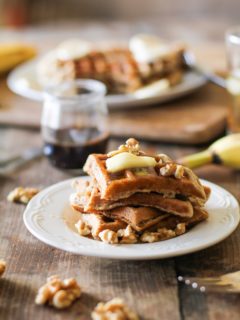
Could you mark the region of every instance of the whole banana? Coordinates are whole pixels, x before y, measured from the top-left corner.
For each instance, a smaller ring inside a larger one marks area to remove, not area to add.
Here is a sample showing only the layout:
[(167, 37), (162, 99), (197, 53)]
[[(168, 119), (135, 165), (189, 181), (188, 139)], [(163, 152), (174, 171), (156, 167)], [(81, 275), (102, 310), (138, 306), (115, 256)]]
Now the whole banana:
[(178, 162), (191, 168), (195, 168), (203, 165), (211, 163), (222, 164), (236, 169), (240, 169), (240, 133), (232, 134), (222, 138), (213, 143), (209, 148), (201, 152), (194, 154), (181, 158)]
[(29, 45), (14, 43), (5, 43), (7, 44), (2, 43), (1, 45), (0, 43), (0, 75), (3, 75), (11, 70), (16, 66), (21, 63), (32, 58), (36, 55), (36, 49), (33, 47)]

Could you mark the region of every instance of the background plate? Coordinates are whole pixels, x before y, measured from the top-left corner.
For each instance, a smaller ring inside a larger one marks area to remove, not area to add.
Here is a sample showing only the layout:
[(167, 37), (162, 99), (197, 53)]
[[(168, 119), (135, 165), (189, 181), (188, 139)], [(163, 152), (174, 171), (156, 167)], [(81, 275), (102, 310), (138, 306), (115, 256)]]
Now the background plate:
[(115, 259), (136, 260), (141, 260), (172, 257), (197, 251), (213, 245), (219, 242), (231, 234), (237, 226), (239, 222), (239, 206), (237, 200), (228, 192), (222, 188), (202, 179), (202, 183), (208, 186), (212, 189), (212, 193), (205, 207), (209, 213), (209, 219), (201, 223), (193, 228), (185, 234), (175, 238), (159, 242), (142, 244), (112, 245), (106, 244), (102, 242), (86, 238), (79, 235), (70, 229), (66, 224), (62, 213), (69, 207), (69, 196), (73, 191), (71, 187), (71, 179), (59, 183), (45, 189), (35, 196), (29, 203), (24, 213), (24, 222), (29, 231), (38, 239), (47, 244), (60, 249), (77, 254)]
[[(129, 94), (121, 95), (108, 95), (107, 98), (108, 107), (111, 109), (124, 108), (140, 107), (145, 106), (150, 104), (161, 103), (165, 102), (187, 95), (203, 86), (206, 82), (206, 79), (201, 75), (195, 72), (189, 72), (191, 71), (185, 73), (183, 80), (180, 84), (166, 90), (158, 95), (146, 98), (137, 98), (133, 95)], [(8, 86), (13, 92), (30, 99), (38, 101), (42, 101), (42, 88), (37, 79), (36, 70), (36, 66), (38, 59), (34, 59), (19, 66), (12, 71), (9, 75), (7, 81)], [(31, 85), (26, 85), (26, 82)]]

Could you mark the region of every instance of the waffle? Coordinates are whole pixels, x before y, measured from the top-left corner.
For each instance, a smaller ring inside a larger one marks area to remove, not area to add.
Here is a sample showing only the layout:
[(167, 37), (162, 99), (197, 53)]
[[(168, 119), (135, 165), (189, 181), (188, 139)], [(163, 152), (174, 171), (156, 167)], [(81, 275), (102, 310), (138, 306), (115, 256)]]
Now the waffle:
[(98, 80), (104, 82), (107, 86), (109, 92), (116, 93), (126, 93), (134, 91), (142, 86), (143, 84), (142, 80), (139, 73), (138, 67), (130, 52), (126, 49), (111, 49), (113, 50), (99, 51), (95, 51), (90, 53), (86, 56), (80, 59), (74, 61), (75, 77), (78, 78), (90, 78)]
[(105, 216), (98, 214), (85, 214), (81, 216), (81, 220), (87, 224), (91, 229), (91, 233), (93, 237), (97, 237), (100, 232), (104, 230), (111, 230), (116, 232), (120, 229), (126, 228), (127, 224), (123, 221), (118, 220), (109, 218)]
[(133, 54), (127, 47), (97, 48), (94, 45), (91, 50), (82, 57), (69, 59), (64, 60), (55, 55), (53, 50), (39, 62), (37, 70), (39, 80), (44, 86), (61, 83), (66, 80), (81, 79), (85, 78), (90, 79), (95, 79), (105, 83), (109, 93), (130, 93), (135, 91), (160, 79), (167, 79), (170, 86), (176, 85), (177, 83), (181, 82), (184, 70), (183, 53), (185, 49), (182, 45), (169, 46), (169, 52), (162, 56), (157, 57), (153, 60), (148, 62), (140, 62), (136, 60)]
[(106, 163), (107, 155), (97, 154), (91, 154), (88, 158), (83, 168), (90, 176), (96, 180), (101, 194), (101, 198), (109, 200), (117, 200), (131, 196), (133, 194), (140, 192), (156, 192), (164, 195), (164, 197), (173, 198), (177, 195), (181, 195), (186, 197), (191, 200), (191, 202), (201, 205), (206, 202), (207, 198), (203, 187), (196, 176), (191, 170), (186, 168), (188, 175), (183, 177), (181, 180), (170, 176), (162, 176), (157, 168), (148, 168), (148, 174), (141, 176), (134, 173), (134, 170), (126, 170), (115, 173), (109, 173), (106, 169)]
[(206, 210), (202, 208), (198, 207), (195, 207), (193, 216), (190, 218), (182, 217), (178, 217), (170, 215), (169, 214), (167, 218), (155, 225), (153, 229), (160, 228), (175, 229), (177, 225), (177, 224), (184, 223), (188, 229), (201, 222), (207, 219), (208, 218), (208, 214)]
[(107, 211), (103, 212), (103, 214), (90, 213), (81, 215), (81, 220), (87, 224), (91, 228), (93, 237), (97, 237), (100, 232), (104, 230), (111, 230), (117, 232), (118, 230), (126, 228), (127, 225), (130, 225), (136, 232), (140, 232), (140, 234), (145, 231), (153, 232), (159, 229), (175, 230), (179, 224), (184, 224), (187, 229), (188, 229), (201, 222), (208, 218), (208, 213), (204, 209), (198, 208), (194, 208), (194, 213), (191, 218), (181, 217), (176, 217), (169, 214), (163, 213), (155, 209), (150, 208), (146, 208), (124, 207), (120, 207)]
[(183, 68), (183, 61), (182, 57), (183, 49), (182, 47), (175, 50), (163, 58), (160, 58), (150, 63), (137, 63), (131, 53), (128, 49), (114, 49), (103, 51), (93, 51), (84, 57), (74, 61), (73, 64), (76, 78), (92, 78), (103, 82), (107, 85), (109, 92), (116, 93), (128, 93), (136, 90), (143, 86), (160, 79), (164, 78), (169, 80), (170, 85), (175, 85), (181, 81)]
[(167, 77), (172, 74), (173, 74), (177, 71), (179, 71), (183, 70), (183, 54), (185, 50), (185, 46), (178, 44), (180, 45), (177, 45), (171, 46), (171, 50), (166, 54), (165, 55), (160, 57), (149, 63), (138, 63), (138, 67), (140, 75), (144, 82), (149, 82), (149, 79), (153, 80), (154, 78), (155, 80), (160, 78)]
[(134, 230), (139, 231), (143, 231), (157, 224), (164, 219), (169, 216), (169, 214), (163, 213), (158, 210), (153, 208), (143, 207), (137, 207), (123, 206), (125, 207), (120, 207), (109, 210), (103, 211), (103, 214), (107, 217), (114, 219), (120, 220), (125, 222), (133, 228)]
[(91, 212), (103, 211), (112, 209), (116, 207), (125, 206), (136, 206), (151, 207), (180, 216), (191, 217), (193, 214), (193, 209), (192, 205), (189, 201), (185, 201), (178, 199), (166, 198), (159, 194), (155, 193), (136, 193), (127, 198), (124, 198), (116, 201), (112, 200), (106, 200), (101, 198), (100, 193), (98, 189), (94, 183), (90, 183), (84, 179), (79, 179), (76, 187), (78, 193), (71, 195), (71, 204), (77, 211), (77, 207), (80, 206), (80, 211)]
[(134, 139), (128, 139), (125, 145), (120, 146), (118, 150), (113, 151), (106, 155), (100, 154), (93, 154), (88, 157), (84, 169), (90, 176), (90, 180), (79, 179), (74, 183), (75, 193), (70, 196), (71, 207), (81, 213), (81, 219), (77, 225), (79, 234), (84, 235), (91, 233), (94, 238), (111, 244), (122, 243), (151, 242), (165, 240), (182, 234), (195, 225), (209, 218), (204, 206), (209, 197), (211, 192), (210, 188), (203, 186), (192, 170), (177, 164), (166, 155), (160, 154), (155, 156), (147, 155), (141, 150), (138, 142)]
[(158, 210), (150, 208), (146, 208), (138, 207), (140, 208), (128, 207), (120, 207), (104, 212), (104, 215), (110, 218), (124, 221), (131, 226), (134, 230), (139, 231), (143, 231), (147, 229), (154, 230), (161, 228), (165, 228), (174, 230), (178, 224), (183, 223), (189, 228), (202, 221), (207, 219), (208, 215), (206, 211), (202, 209), (198, 208), (194, 208), (194, 213), (191, 218), (181, 217), (177, 217), (170, 214), (163, 213)]

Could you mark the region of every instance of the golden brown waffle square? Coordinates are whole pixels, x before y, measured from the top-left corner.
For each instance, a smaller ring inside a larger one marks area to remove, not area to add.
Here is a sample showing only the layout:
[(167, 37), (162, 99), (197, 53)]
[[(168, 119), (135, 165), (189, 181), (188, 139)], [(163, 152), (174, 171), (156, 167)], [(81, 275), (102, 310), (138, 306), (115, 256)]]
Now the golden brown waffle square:
[(195, 206), (193, 216), (190, 218), (178, 217), (171, 215), (170, 215), (165, 219), (161, 221), (156, 225), (155, 224), (154, 228), (160, 228), (175, 229), (177, 225), (177, 224), (184, 223), (188, 229), (201, 222), (207, 219), (209, 215), (208, 215), (207, 211), (202, 208), (196, 207)]
[(70, 68), (70, 66), (75, 78), (90, 78), (102, 81), (107, 85), (109, 93), (126, 93), (133, 92), (145, 85), (160, 79), (164, 78), (169, 80), (170, 85), (174, 85), (178, 83), (182, 80), (183, 68), (183, 57), (182, 59), (184, 48), (181, 46), (177, 46), (171, 50), (168, 54), (149, 63), (138, 63), (134, 58), (131, 52), (126, 48), (114, 48), (106, 50), (96, 50), (91, 52), (85, 56), (78, 59), (65, 61), (59, 61), (59, 68)]
[(187, 175), (180, 179), (170, 176), (163, 176), (157, 168), (147, 168), (148, 174), (140, 176), (134, 173), (134, 170), (125, 170), (115, 173), (109, 173), (106, 168), (106, 163), (107, 155), (99, 154), (91, 154), (88, 158), (84, 166), (84, 171), (97, 181), (97, 184), (101, 194), (101, 198), (109, 200), (117, 200), (131, 196), (133, 194), (140, 192), (154, 192), (162, 194), (168, 198), (173, 198), (177, 195), (181, 195), (187, 197), (193, 203), (200, 205), (202, 205), (206, 202), (207, 198), (203, 187), (194, 173), (189, 169), (185, 168)]
[(156, 208), (165, 212), (172, 213), (180, 216), (191, 217), (193, 214), (193, 209), (192, 205), (189, 201), (185, 201), (177, 199), (170, 198), (166, 198), (162, 195), (157, 193), (138, 193), (134, 194), (127, 198), (120, 199), (115, 201), (111, 200), (102, 199), (99, 191), (97, 187), (94, 182), (90, 182), (83, 179), (78, 179), (76, 186), (77, 193), (71, 197), (71, 203), (76, 206), (79, 205), (84, 208), (84, 212), (88, 212), (103, 211), (112, 209), (116, 207), (125, 206), (138, 206), (151, 207)]
[[(120, 207), (105, 211), (97, 213), (86, 213), (81, 215), (81, 220), (91, 227), (93, 235), (96, 235), (103, 230), (108, 229), (114, 231), (121, 229), (129, 225), (137, 232), (150, 231), (155, 231), (159, 229), (164, 228), (171, 230), (175, 230), (178, 224), (184, 223), (187, 229), (188, 229), (201, 222), (208, 218), (208, 213), (202, 208), (194, 208), (194, 213), (191, 218), (183, 217), (178, 217), (170, 214), (164, 213), (156, 209), (144, 207), (132, 207), (127, 206), (123, 207)], [(79, 205), (77, 210), (81, 211)]]
[(108, 211), (104, 211), (103, 214), (110, 218), (120, 220), (125, 222), (131, 226), (134, 230), (139, 231), (143, 231), (151, 229), (156, 230), (160, 228), (164, 228), (168, 229), (175, 230), (178, 224), (184, 223), (187, 228), (191, 228), (191, 227), (208, 218), (208, 213), (204, 209), (200, 208), (194, 208), (194, 213), (191, 218), (185, 217), (178, 217), (170, 214), (164, 213), (156, 209), (143, 207), (120, 207)]
[(103, 211), (103, 214), (108, 217), (114, 219), (120, 220), (125, 222), (131, 226), (134, 230), (139, 231), (143, 231), (155, 225), (169, 216), (169, 214), (160, 212), (159, 210), (153, 208), (145, 207), (137, 207), (123, 206), (125, 207), (120, 207), (109, 210)]
[[(171, 47), (171, 50), (167, 53), (151, 62), (139, 63), (138, 64), (139, 71), (144, 83), (149, 83), (151, 78), (152, 80), (157, 79), (165, 77), (168, 78), (172, 74), (176, 74), (177, 72), (182, 73), (184, 67), (183, 54), (185, 50), (184, 46), (180, 44)], [(173, 85), (178, 82), (173, 81)]]
[(127, 224), (123, 221), (111, 219), (105, 216), (99, 214), (93, 213), (89, 213), (91, 214), (84, 214), (81, 216), (81, 220), (87, 224), (91, 229), (91, 232), (94, 237), (99, 235), (98, 234), (102, 231), (108, 229), (116, 232), (120, 229), (122, 229), (126, 228)]
[(141, 77), (139, 73), (138, 67), (129, 50), (122, 48), (117, 49), (111, 49), (104, 51), (94, 51), (85, 56), (74, 61), (75, 77), (78, 78), (90, 78), (102, 81), (107, 85), (109, 92), (121, 93), (125, 93), (134, 91), (142, 86), (143, 84)]

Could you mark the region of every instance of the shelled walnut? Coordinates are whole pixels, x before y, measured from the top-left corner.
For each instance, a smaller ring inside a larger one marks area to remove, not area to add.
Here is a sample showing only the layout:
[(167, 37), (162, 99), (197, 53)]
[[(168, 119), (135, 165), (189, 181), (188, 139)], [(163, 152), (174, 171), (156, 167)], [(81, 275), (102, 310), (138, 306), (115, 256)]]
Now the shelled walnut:
[(160, 174), (163, 176), (168, 176), (166, 177), (173, 176), (177, 179), (179, 179), (183, 178), (184, 174), (184, 167), (181, 165), (180, 165), (173, 163), (167, 163), (167, 164), (160, 168)]
[(0, 278), (2, 276), (6, 269), (6, 262), (4, 260), (0, 260)]
[(121, 238), (120, 243), (131, 244), (136, 243), (138, 240), (138, 238), (136, 234), (133, 230), (129, 224), (125, 229), (122, 229), (118, 230), (117, 235)]
[(110, 244), (117, 244), (118, 242), (118, 237), (117, 233), (111, 230), (107, 229), (106, 229), (102, 231), (98, 235), (100, 239), (104, 242)]
[(30, 187), (25, 188), (21, 187), (18, 187), (16, 188), (8, 194), (7, 199), (8, 201), (13, 202), (17, 202), (21, 203), (26, 204), (39, 192), (39, 189), (33, 188), (28, 188)]
[(174, 230), (165, 228), (158, 228), (157, 231), (153, 232), (146, 231), (142, 234), (140, 239), (142, 242), (146, 242), (150, 243), (158, 241), (166, 240), (180, 235), (185, 233), (186, 231), (186, 227), (185, 223), (179, 223)]
[(118, 149), (108, 153), (107, 155), (108, 157), (112, 157), (120, 153), (127, 152), (132, 153), (138, 155), (140, 151), (140, 148), (139, 143), (136, 139), (132, 138), (129, 138), (124, 145), (120, 145)]
[(76, 229), (81, 236), (86, 236), (91, 234), (91, 230), (90, 228), (85, 222), (80, 219), (75, 225)]
[(159, 154), (156, 156), (156, 160), (157, 160), (159, 165), (163, 165), (168, 163), (172, 163), (173, 161), (170, 157), (165, 154)]
[(76, 280), (73, 278), (62, 280), (56, 275), (47, 278), (47, 283), (42, 286), (38, 291), (35, 301), (36, 304), (41, 305), (48, 304), (58, 309), (63, 309), (69, 307), (75, 300), (81, 296), (81, 289)]
[(97, 305), (92, 313), (92, 319), (95, 320), (139, 320), (139, 318), (137, 314), (133, 311), (125, 304), (124, 303), (122, 299), (118, 298), (115, 298), (105, 303), (101, 302), (97, 304)]

